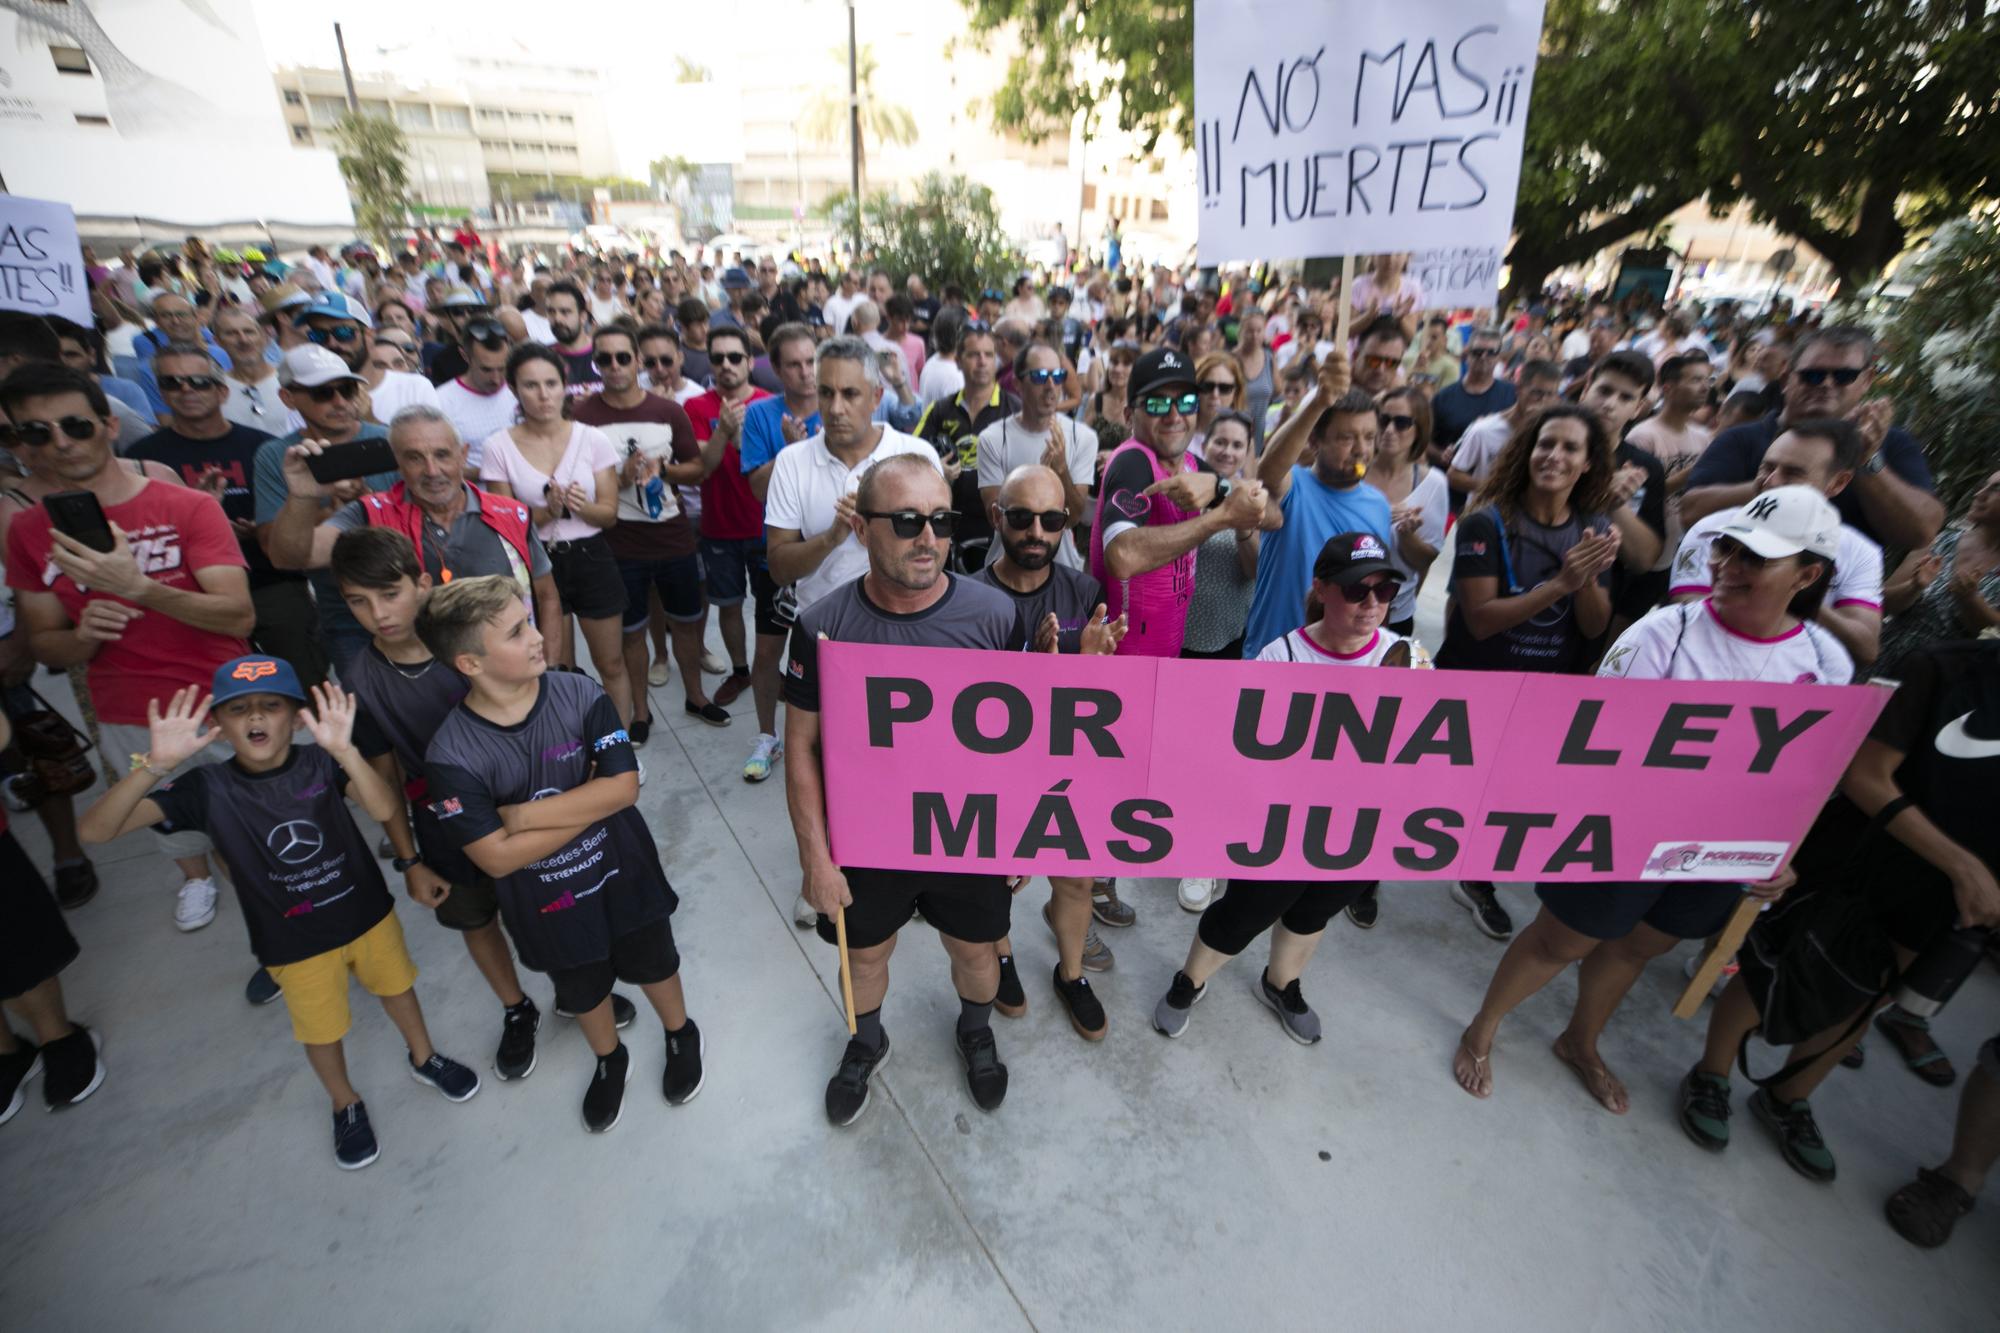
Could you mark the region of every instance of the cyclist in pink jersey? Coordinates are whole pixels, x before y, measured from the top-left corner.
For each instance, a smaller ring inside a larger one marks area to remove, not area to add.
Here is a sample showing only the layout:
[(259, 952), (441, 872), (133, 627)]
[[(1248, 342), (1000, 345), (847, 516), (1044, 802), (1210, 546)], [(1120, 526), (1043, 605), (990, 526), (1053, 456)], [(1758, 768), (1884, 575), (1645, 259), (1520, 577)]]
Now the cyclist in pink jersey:
[(1280, 520), (1275, 507), (1267, 509), (1260, 481), (1225, 481), (1186, 451), (1198, 405), (1192, 360), (1174, 348), (1157, 348), (1142, 355), (1133, 368), (1128, 389), (1134, 435), (1112, 453), (1104, 471), (1091, 543), (1090, 571), (1105, 586), (1108, 615), (1127, 615), (1130, 629), (1118, 649), (1120, 655), (1179, 656), (1193, 584), (1197, 548), (1210, 536), (1225, 530), (1273, 526)]

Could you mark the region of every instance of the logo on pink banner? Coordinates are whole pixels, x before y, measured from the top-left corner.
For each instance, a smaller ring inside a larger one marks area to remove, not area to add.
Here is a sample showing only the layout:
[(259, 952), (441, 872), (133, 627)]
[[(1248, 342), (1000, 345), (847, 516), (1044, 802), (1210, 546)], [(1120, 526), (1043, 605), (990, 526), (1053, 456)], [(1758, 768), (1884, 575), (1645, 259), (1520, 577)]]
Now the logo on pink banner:
[(1888, 696), (1876, 687), (1677, 682), (1395, 669), (1329, 671), (1316, 665), (988, 653), (827, 643), (822, 645), (824, 758), (832, 853), (842, 866), (1065, 875), (1213, 876), (1234, 879), (1518, 879), (1584, 881), (1767, 879), (1796, 848)]

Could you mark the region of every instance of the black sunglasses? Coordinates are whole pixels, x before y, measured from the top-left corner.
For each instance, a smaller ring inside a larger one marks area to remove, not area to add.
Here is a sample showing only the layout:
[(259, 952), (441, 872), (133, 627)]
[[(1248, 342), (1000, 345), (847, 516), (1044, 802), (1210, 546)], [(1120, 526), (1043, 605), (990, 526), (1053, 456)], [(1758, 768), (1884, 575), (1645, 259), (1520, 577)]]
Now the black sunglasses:
[(75, 441), (89, 441), (99, 433), (99, 422), (93, 418), (72, 415), (65, 416), (55, 423), (31, 420), (22, 422), (7, 428), (6, 437), (26, 447), (38, 448), (51, 443), (58, 425), (64, 435)]
[(1389, 427), (1400, 431), (1414, 429), (1417, 420), (1411, 415), (1390, 415), (1384, 414), (1381, 418), (1382, 424)]
[(1384, 579), (1375, 583), (1358, 585), (1343, 585), (1340, 589), (1343, 600), (1350, 604), (1361, 604), (1372, 596), (1376, 601), (1385, 606), (1392, 603), (1399, 590), (1399, 586), (1394, 580)]
[(1716, 562), (1734, 561), (1751, 573), (1761, 572), (1770, 562), (1770, 558), (1757, 553), (1735, 539), (1727, 536), (1716, 536), (1711, 547), (1711, 556)]
[(629, 366), (636, 360), (635, 355), (628, 351), (599, 351), (592, 356), (592, 364), (601, 369), (612, 366)]
[(655, 356), (643, 358), (642, 364), (649, 370), (664, 368), (672, 369), (679, 364), (674, 356)]
[(339, 324), (329, 328), (311, 328), (307, 330), (306, 338), (314, 344), (323, 346), (331, 342), (350, 343), (359, 339), (360, 331), (359, 326), (347, 324)]
[(358, 397), (359, 389), (357, 383), (351, 380), (343, 380), (335, 383), (312, 386), (305, 386), (304, 390), (315, 404), (324, 404), (330, 402), (336, 396), (352, 401)]
[(206, 391), (220, 386), (221, 381), (215, 377), (207, 375), (182, 376), (178, 375), (161, 375), (157, 377), (157, 385), (164, 392), (173, 392), (185, 390)]
[(1490, 357), (1498, 355), (1498, 349), (1491, 347), (1474, 347), (1467, 350), (1467, 357)]
[(1198, 386), (1198, 392), (1202, 395), (1213, 395), (1226, 396), (1233, 395), (1237, 388), (1234, 381), (1203, 381)]
[(1153, 417), (1164, 417), (1175, 411), (1184, 416), (1193, 416), (1199, 409), (1199, 397), (1197, 393), (1191, 392), (1177, 395), (1146, 395), (1140, 399), (1140, 408), (1145, 415)]
[(1062, 531), (1070, 521), (1068, 513), (1064, 510), (1035, 511), (1022, 507), (1011, 507), (1002, 511), (1006, 523), (1014, 531), (1027, 531), (1038, 520), (1044, 531), (1053, 533)]
[(1822, 386), (1830, 379), (1837, 385), (1843, 387), (1851, 386), (1866, 372), (1860, 368), (1839, 368), (1835, 369), (1813, 368), (1793, 370), (1794, 375), (1805, 384), (1814, 387)]
[(865, 520), (887, 519), (895, 536), (905, 540), (917, 538), (927, 522), (935, 536), (946, 539), (952, 538), (958, 521), (956, 512), (949, 510), (939, 510), (926, 515), (913, 510), (889, 511), (858, 511)]
[(508, 345), (509, 339), (504, 326), (489, 320), (468, 322), (465, 329), (465, 341), (475, 343), (488, 350), (500, 350)]
[(728, 365), (734, 365), (744, 363), (750, 360), (747, 354), (740, 352), (724, 353), (710, 352), (710, 359), (713, 364)]

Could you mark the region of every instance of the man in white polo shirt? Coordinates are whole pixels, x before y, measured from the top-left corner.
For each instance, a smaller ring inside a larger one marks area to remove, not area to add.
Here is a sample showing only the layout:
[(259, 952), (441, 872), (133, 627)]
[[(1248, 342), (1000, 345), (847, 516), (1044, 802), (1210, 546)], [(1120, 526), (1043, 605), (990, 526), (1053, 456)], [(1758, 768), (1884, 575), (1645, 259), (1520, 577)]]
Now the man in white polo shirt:
[(467, 322), (461, 348), (467, 366), (461, 374), (436, 389), (437, 403), (468, 448), (467, 470), (475, 476), (482, 457), (482, 444), (488, 437), (517, 423), (518, 403), (505, 377), (510, 347), (505, 327), (489, 316), (480, 315)]
[(847, 524), (860, 478), (877, 460), (904, 453), (921, 455), (944, 471), (933, 446), (870, 419), (883, 390), (875, 352), (858, 337), (835, 337), (820, 345), (814, 362), (822, 431), (780, 451), (775, 461), (765, 501), (768, 566), (775, 583), (794, 586), (797, 610), (866, 572), (869, 558)]

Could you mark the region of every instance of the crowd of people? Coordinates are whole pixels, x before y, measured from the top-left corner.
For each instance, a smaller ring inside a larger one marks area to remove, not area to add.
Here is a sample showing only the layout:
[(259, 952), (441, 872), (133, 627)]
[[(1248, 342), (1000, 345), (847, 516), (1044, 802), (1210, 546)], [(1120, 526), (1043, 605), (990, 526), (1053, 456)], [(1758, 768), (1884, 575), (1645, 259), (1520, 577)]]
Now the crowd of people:
[[(1600, 1047), (1608, 1022), (1651, 960), (1718, 934), (1745, 896), (1794, 904), (1894, 897), (1872, 917), (1903, 967), (1953, 928), (2000, 925), (2000, 844), (1969, 792), (1993, 791), (2000, 685), (1993, 645), (1965, 644), (2000, 625), (2000, 473), (1950, 522), (1919, 442), (1895, 425), (1870, 334), (1854, 326), (1551, 292), (1506, 312), (1433, 312), (1400, 255), (1376, 256), (1346, 291), (1264, 268), (1200, 274), (1069, 257), (1002, 290), (781, 256), (585, 255), (506, 263), (468, 227), (379, 256), (361, 244), (288, 262), (186, 249), (92, 268), (95, 327), (17, 314), (0, 318), (0, 403), (11, 464), (0, 502), (10, 607), (7, 702), (19, 758), (9, 800), (48, 828), (53, 892), (6, 835), (13, 912), (0, 989), (33, 1036), (0, 1026), (0, 1108), (11, 1116), (35, 1071), (51, 1108), (83, 1101), (105, 1076), (88, 1031), (67, 1017), (57, 976), (78, 951), (62, 917), (98, 890), (85, 846), (145, 827), (180, 870), (174, 925), (209, 925), (225, 866), (258, 961), (246, 997), (283, 1002), (332, 1107), (339, 1165), (374, 1161), (377, 1141), (343, 1059), (349, 973), (381, 1001), (407, 1044), (412, 1076), (461, 1102), (480, 1076), (433, 1046), (379, 855), (467, 949), (501, 1008), (496, 1077), (529, 1076), (541, 1018), (514, 962), (545, 974), (597, 1057), (581, 1116), (598, 1133), (617, 1123), (634, 1057), (619, 1034), (638, 1014), (613, 982), (637, 986), (662, 1026), (662, 1096), (680, 1105), (701, 1089), (704, 1042), (683, 997), (672, 888), (636, 805), (655, 700), (676, 674), (689, 719), (753, 731), (741, 750), (746, 782), (783, 770), (802, 871), (795, 920), (849, 950), (857, 1022), (825, 1091), (830, 1122), (858, 1118), (884, 1058), (888, 957), (913, 917), (938, 930), (960, 1006), (955, 1035), (972, 1100), (992, 1111), (1008, 1088), (991, 1015), (1025, 1014), (1008, 878), (837, 865), (826, 834), (818, 642), (1841, 686), (1874, 678), (1896, 694), (1792, 868), (1766, 884), (1543, 884), (1522, 927), (1487, 882), (1451, 885), (1471, 927), (1506, 947), (1449, 1063), (1467, 1094), (1492, 1096), (1501, 1021), (1571, 964), (1581, 965), (1574, 1012), (1554, 1051), (1604, 1109), (1623, 1114), (1632, 1098)], [(1181, 879), (1177, 905), (1201, 919), (1151, 1021), (1177, 1039), (1221, 966), (1269, 933), (1269, 960), (1254, 988), (1296, 1042), (1322, 1039), (1303, 975), (1329, 924), (1375, 928), (1386, 910), (1374, 882)], [(1823, 1181), (1836, 1170), (1808, 1100), (1836, 1065), (1860, 1061), (1865, 1017), (1916, 1075), (1946, 1085), (1957, 1073), (1919, 1011), (1871, 995), (1804, 1032), (1782, 1079), (1759, 1081), (1748, 1105), (1795, 1169)], [(1092, 985), (1141, 911), (1113, 879), (1056, 878), (1040, 914), (1058, 945), (1051, 994), (1080, 1038), (1104, 1040), (1110, 1021)], [(2000, 1154), (2000, 1039), (1981, 1049), (1952, 1157), (1897, 1196), (1890, 1217), (1912, 1239), (1937, 1244)], [(1776, 927), (1719, 992), (1708, 1048), (1680, 1086), (1680, 1124), (1705, 1149), (1727, 1145), (1736, 1046), (1768, 1014)], [(37, 667), (69, 673), (85, 716), (81, 735), (32, 690)], [(1448, 555), (1442, 633), (1419, 633), (1419, 588)], [(111, 786), (81, 816), (94, 750)], [(383, 825), (371, 848), (346, 802)], [(1859, 862), (1896, 884), (1849, 886)]]

